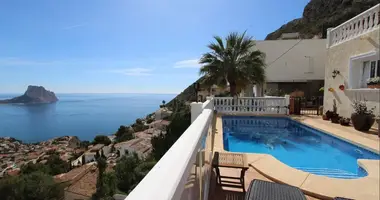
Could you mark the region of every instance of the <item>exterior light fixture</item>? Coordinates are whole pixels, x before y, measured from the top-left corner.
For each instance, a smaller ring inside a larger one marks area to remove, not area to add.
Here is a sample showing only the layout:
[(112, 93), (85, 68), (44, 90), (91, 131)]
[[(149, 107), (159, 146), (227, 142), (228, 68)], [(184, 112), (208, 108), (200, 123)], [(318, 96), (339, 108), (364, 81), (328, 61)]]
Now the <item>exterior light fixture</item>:
[(337, 75), (341, 74), (340, 73), (340, 71), (338, 70), (333, 70), (332, 74), (332, 78), (335, 79)]

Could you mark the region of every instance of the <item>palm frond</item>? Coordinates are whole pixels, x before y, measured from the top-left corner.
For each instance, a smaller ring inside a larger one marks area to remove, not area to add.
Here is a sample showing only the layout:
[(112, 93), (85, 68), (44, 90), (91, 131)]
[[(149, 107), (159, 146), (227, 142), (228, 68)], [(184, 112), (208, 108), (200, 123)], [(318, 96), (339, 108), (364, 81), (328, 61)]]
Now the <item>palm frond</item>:
[(211, 42), (208, 47), (211, 51), (207, 53), (203, 54), (199, 62), (202, 66), (199, 72), (200, 74), (205, 76), (205, 84), (227, 85), (227, 81), (236, 86), (236, 90), (239, 91), (247, 85), (261, 83), (265, 81), (265, 54), (255, 49), (255, 42), (252, 37), (246, 36), (246, 31), (241, 34), (232, 31), (224, 40), (218, 36), (214, 36), (215, 42)]

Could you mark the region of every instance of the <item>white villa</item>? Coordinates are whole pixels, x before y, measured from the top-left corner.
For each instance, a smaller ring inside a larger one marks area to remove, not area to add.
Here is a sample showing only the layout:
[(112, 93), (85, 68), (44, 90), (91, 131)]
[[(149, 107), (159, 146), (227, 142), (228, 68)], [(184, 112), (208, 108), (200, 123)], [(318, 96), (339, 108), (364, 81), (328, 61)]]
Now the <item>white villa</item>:
[[(307, 84), (324, 81), (325, 88), (334, 88), (334, 93), (325, 89), (324, 99), (325, 111), (331, 107), (333, 97), (338, 101), (338, 111), (340, 115), (349, 116), (352, 111), (350, 105), (351, 101), (357, 99), (367, 99), (370, 106), (378, 105), (377, 112), (379, 108), (380, 89), (367, 89), (364, 81), (370, 77), (379, 75), (380, 3), (374, 7), (335, 28), (329, 29), (326, 40), (294, 40), (262, 41), (258, 42), (258, 48), (267, 53), (268, 70), (268, 84), (263, 88), (278, 88), (287, 83)], [(192, 123), (188, 128), (144, 178), (128, 195), (126, 200), (149, 200), (153, 199), (166, 200), (182, 200), (200, 199), (204, 200), (223, 199), (244, 199), (244, 193), (239, 193), (234, 190), (227, 192), (221, 187), (217, 190), (213, 166), (214, 152), (228, 153), (223, 147), (223, 115), (262, 115), (281, 116), (288, 115), (289, 95), (283, 97), (250, 97), (240, 98), (238, 102), (231, 97), (208, 97), (204, 103), (197, 102), (191, 103), (191, 119)], [(242, 153), (248, 158), (243, 162), (249, 163), (248, 170), (241, 180), (247, 187), (252, 179), (262, 179), (298, 187), (310, 199), (332, 199), (336, 197), (343, 197), (353, 199), (379, 200), (380, 196), (379, 160), (358, 159), (358, 164), (367, 172), (367, 176), (355, 179), (342, 179), (316, 175), (288, 166), (271, 155), (252, 153)], [(305, 116), (300, 122), (370, 151), (380, 154), (379, 138), (375, 135), (370, 135), (357, 131), (352, 127), (345, 127), (322, 120)], [(220, 172), (224, 174), (241, 174), (239, 170), (231, 169)], [(275, 60), (286, 50), (294, 46), (289, 54)], [(250, 122), (242, 119), (238, 123), (246, 125)], [(256, 87), (256, 94), (260, 93)]]
[(262, 96), (271, 90), (281, 90), (288, 94), (292, 92), (296, 89), (303, 91), (306, 96), (317, 96), (318, 91), (324, 84), (325, 65), (327, 52), (325, 39), (289, 39), (287, 40), (275, 40), (257, 41), (256, 46), (258, 49), (266, 54), (266, 83), (262, 86), (258, 86), (255, 92), (256, 96)]
[[(380, 77), (380, 57), (379, 53), (380, 37), (380, 18), (379, 14), (380, 4), (368, 10), (346, 22), (334, 28), (329, 29), (327, 33), (328, 37), (326, 46), (327, 50), (327, 60), (325, 74), (324, 110), (332, 109), (333, 99), (336, 99), (339, 115), (350, 117), (352, 110), (351, 103), (355, 100), (367, 100), (367, 106), (371, 108), (376, 106), (375, 114), (379, 116), (380, 102), (380, 89), (373, 89), (367, 88), (367, 78)], [(343, 91), (338, 87), (344, 85)], [(328, 91), (328, 88), (332, 88), (333, 92)]]

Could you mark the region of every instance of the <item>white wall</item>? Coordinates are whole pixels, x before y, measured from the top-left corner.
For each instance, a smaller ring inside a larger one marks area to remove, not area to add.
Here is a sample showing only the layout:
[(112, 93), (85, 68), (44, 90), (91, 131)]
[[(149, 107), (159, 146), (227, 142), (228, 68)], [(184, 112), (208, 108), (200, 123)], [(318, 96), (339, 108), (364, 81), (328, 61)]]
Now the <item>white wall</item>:
[[(380, 28), (379, 28), (367, 33), (361, 37), (354, 38), (343, 42), (333, 46), (328, 49), (328, 57), (326, 66), (324, 98), (324, 113), (328, 110), (332, 110), (333, 104), (333, 100), (335, 99), (337, 104), (338, 114), (344, 117), (350, 117), (353, 111), (351, 103), (356, 100), (367, 100), (367, 106), (370, 108), (375, 108), (374, 113), (379, 116), (380, 112), (380, 108), (379, 104), (380, 100), (380, 89), (368, 89), (366, 88), (358, 89), (358, 83), (360, 79), (360, 70), (355, 72), (355, 69), (362, 67), (362, 62), (369, 59), (373, 59), (373, 56), (366, 57), (362, 55), (372, 55), (370, 52), (375, 52), (374, 57), (375, 59), (379, 54)], [(331, 73), (335, 70), (339, 70), (340, 74), (333, 78)], [(344, 91), (339, 89), (339, 85), (345, 85)], [(334, 92), (329, 92), (328, 88), (334, 89)]]
[[(267, 82), (287, 82), (313, 80), (323, 80), (327, 53), (326, 46), (326, 39), (310, 39), (301, 41), (297, 39), (298, 40), (276, 40), (256, 41), (256, 47), (261, 51), (266, 52), (266, 64), (268, 65), (266, 69)], [(297, 43), (299, 42), (296, 46), (289, 51), (276, 61), (275, 60)], [(274, 60), (275, 62), (271, 64)]]

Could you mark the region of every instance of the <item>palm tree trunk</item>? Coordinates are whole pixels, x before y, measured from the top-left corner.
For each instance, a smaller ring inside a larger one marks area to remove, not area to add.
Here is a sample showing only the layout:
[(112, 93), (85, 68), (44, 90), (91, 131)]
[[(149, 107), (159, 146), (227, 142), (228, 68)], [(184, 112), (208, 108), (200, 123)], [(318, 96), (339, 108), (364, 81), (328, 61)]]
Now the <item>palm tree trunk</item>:
[(236, 88), (236, 82), (234, 81), (229, 81), (230, 85), (230, 93), (232, 97), (234, 97), (232, 101), (233, 109), (235, 111), (239, 110), (238, 109), (238, 98)]
[(230, 84), (230, 93), (232, 97), (233, 95), (233, 97), (237, 95), (236, 92), (236, 85), (235, 81), (231, 81)]

